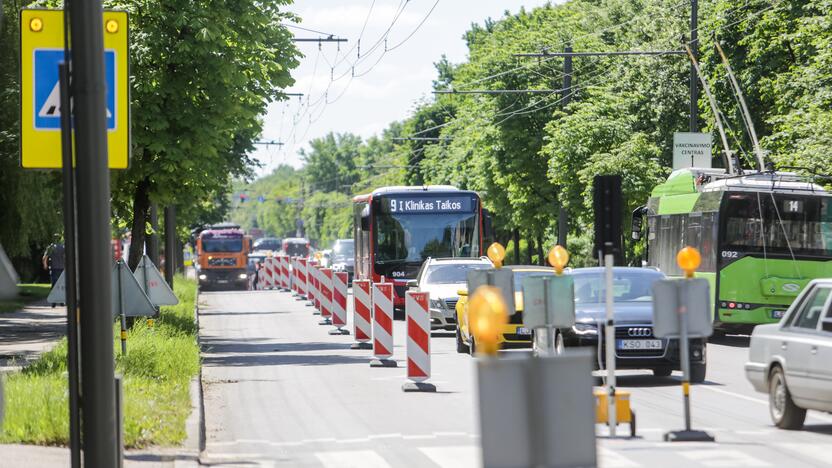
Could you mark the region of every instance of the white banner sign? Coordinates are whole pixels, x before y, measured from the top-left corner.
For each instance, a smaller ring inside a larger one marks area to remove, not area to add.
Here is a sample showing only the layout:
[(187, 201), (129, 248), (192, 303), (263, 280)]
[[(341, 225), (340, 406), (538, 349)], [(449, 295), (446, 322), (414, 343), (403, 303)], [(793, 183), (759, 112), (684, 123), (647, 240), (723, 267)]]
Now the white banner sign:
[(711, 134), (706, 133), (674, 132), (673, 151), (673, 170), (692, 167), (703, 168), (712, 168), (712, 141)]

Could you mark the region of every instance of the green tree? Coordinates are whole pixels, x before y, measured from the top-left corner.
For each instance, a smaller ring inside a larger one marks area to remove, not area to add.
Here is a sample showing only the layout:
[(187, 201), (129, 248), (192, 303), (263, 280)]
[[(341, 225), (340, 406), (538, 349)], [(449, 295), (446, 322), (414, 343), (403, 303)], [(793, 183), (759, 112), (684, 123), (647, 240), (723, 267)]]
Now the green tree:
[(114, 175), (114, 215), (129, 222), (132, 235), (130, 264), (135, 265), (140, 257), (146, 230), (150, 203), (180, 206), (180, 225), (221, 218), (224, 204), (204, 203), (219, 200), (230, 189), (232, 177), (247, 176), (254, 163), (248, 156), (262, 128), (261, 117), (270, 101), (281, 98), (280, 90), (294, 83), (288, 71), (297, 66), (299, 54), (291, 41), (291, 34), (279, 23), (293, 17), (282, 9), (290, 0), (263, 2), (245, 0), (236, 2), (171, 0), (113, 0), (106, 3), (111, 7), (125, 9), (131, 14), (132, 158), (129, 170)]

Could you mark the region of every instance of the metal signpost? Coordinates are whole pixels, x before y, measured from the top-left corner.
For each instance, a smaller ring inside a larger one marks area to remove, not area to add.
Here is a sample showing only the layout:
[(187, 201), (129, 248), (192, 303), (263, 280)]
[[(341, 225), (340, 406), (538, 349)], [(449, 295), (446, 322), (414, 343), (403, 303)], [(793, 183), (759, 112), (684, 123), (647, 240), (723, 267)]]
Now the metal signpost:
[(574, 282), (572, 277), (562, 275), (563, 270), (570, 256), (562, 246), (557, 245), (550, 252), (548, 256), (549, 262), (555, 269), (557, 275), (536, 275), (525, 278), (522, 285), (523, 299), (523, 325), (534, 330), (535, 342), (538, 342), (538, 335), (544, 335), (545, 343), (543, 347), (548, 355), (558, 354), (562, 351), (556, 344), (557, 329), (573, 327), (575, 320), (574, 291)]
[(665, 441), (677, 442), (689, 441), (712, 442), (716, 439), (705, 431), (691, 430), (690, 399), (690, 368), (689, 339), (694, 338), (706, 338), (712, 334), (709, 285), (706, 279), (694, 279), (693, 274), (700, 262), (699, 253), (693, 247), (684, 247), (677, 256), (677, 262), (685, 273), (686, 278), (681, 280), (664, 280), (656, 282), (653, 287), (654, 335), (659, 338), (679, 339), (680, 358), (683, 375), (682, 386), (683, 390), (685, 429), (680, 431), (670, 431), (663, 436)]
[[(72, 468), (80, 466), (81, 433), (84, 433), (84, 463), (88, 466), (112, 466), (118, 458), (113, 437), (115, 427), (114, 412), (112, 341), (110, 322), (112, 312), (108, 270), (110, 263), (110, 197), (108, 168), (126, 168), (129, 160), (130, 142), (128, 74), (128, 22), (126, 12), (103, 11), (100, 0), (66, 2), (65, 10), (23, 9), (20, 14), (21, 114), (21, 166), (25, 168), (50, 169), (63, 168), (65, 237), (67, 260), (65, 298), (68, 308), (70, 443)], [(70, 51), (68, 45), (69, 29), (74, 30), (72, 60), (67, 64)], [(83, 432), (79, 409), (79, 394), (84, 400)], [(78, 299), (84, 300), (84, 315), (77, 312)], [(82, 324), (83, 341), (80, 336), (78, 321)], [(80, 381), (82, 367), (84, 379)]]

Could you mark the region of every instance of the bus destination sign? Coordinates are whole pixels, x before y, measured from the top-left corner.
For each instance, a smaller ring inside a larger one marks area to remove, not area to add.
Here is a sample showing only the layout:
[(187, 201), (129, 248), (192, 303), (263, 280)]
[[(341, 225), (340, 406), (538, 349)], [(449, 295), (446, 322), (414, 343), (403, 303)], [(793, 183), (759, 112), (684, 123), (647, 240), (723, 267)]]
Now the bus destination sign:
[(421, 214), (440, 213), (464, 213), (473, 211), (471, 196), (462, 197), (430, 196), (415, 198), (411, 197), (403, 198), (386, 198), (381, 202), (382, 211), (389, 213)]

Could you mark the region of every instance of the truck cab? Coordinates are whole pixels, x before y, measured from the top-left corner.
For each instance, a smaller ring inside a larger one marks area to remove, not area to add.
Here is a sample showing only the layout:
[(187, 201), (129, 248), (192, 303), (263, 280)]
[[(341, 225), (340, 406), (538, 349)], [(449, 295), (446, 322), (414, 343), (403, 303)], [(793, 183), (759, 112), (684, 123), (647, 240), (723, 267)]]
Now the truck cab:
[(247, 269), (248, 254), (251, 250), (251, 240), (241, 229), (210, 229), (201, 232), (197, 240), (198, 269), (197, 274), (200, 286), (203, 290), (214, 289), (238, 289), (243, 290), (247, 289), (249, 273)]

